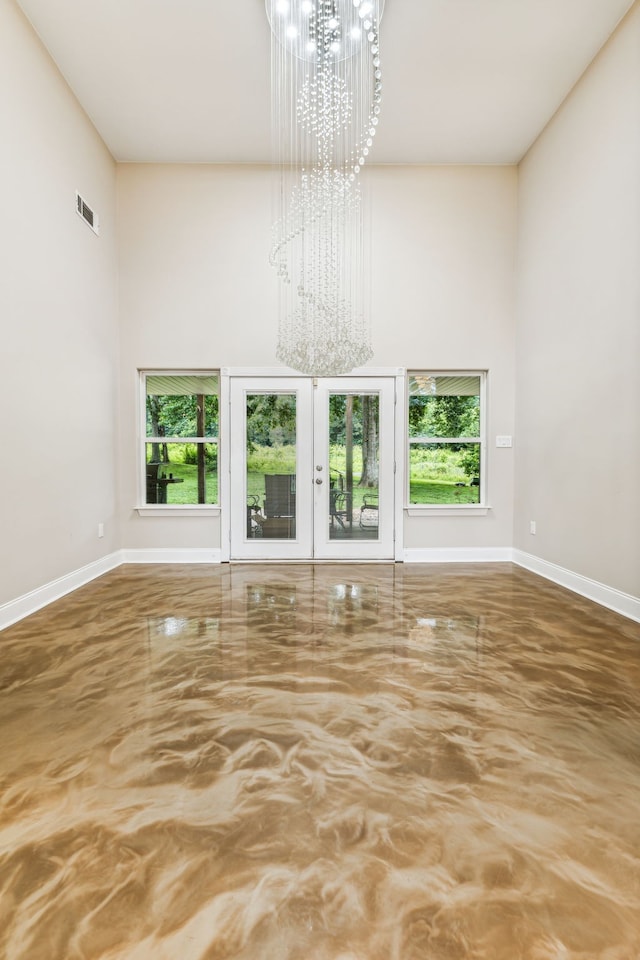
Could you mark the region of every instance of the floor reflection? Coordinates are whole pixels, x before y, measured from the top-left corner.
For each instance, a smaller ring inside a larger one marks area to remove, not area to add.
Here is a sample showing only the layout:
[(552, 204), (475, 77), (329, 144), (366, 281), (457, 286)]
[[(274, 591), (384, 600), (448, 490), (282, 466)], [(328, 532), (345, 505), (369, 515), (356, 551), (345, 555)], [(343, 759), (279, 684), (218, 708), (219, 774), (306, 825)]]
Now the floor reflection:
[(0, 956), (12, 960), (426, 960), (636, 960), (640, 955), (640, 833), (636, 821), (640, 780), (640, 627), (512, 566), (328, 565), (123, 567), (0, 634), (2, 648), (0, 780)]

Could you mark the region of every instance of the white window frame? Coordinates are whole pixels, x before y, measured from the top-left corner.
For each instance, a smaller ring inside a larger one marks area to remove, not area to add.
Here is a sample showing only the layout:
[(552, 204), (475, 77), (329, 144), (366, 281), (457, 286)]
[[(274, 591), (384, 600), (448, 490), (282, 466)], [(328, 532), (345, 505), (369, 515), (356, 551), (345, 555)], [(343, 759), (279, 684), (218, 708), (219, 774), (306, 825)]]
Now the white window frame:
[[(141, 516), (159, 517), (176, 516), (219, 516), (221, 511), (221, 454), (220, 443), (221, 423), (221, 372), (219, 368), (189, 369), (167, 369), (145, 368), (138, 370), (139, 386), (139, 410), (137, 440), (137, 459), (138, 467), (136, 512)], [(146, 445), (151, 442), (174, 443), (214, 443), (218, 449), (218, 502), (214, 504), (146, 504)], [(218, 437), (175, 437), (167, 436), (160, 438), (146, 437), (146, 409), (147, 389), (146, 384), (148, 376), (165, 376), (169, 377), (192, 376), (215, 376), (218, 380)]]
[[(405, 458), (406, 470), (404, 497), (407, 516), (486, 516), (491, 508), (488, 501), (487, 478), (488, 474), (487, 463), (488, 446), (487, 439), (487, 370), (439, 370), (431, 368), (412, 368), (407, 370), (405, 407), (406, 415), (406, 454)], [(410, 452), (412, 444), (409, 434), (409, 418), (408, 414), (410, 395), (410, 382), (412, 377), (417, 375), (431, 377), (480, 377), (480, 433), (479, 437), (430, 438), (428, 442), (436, 444), (471, 442), (478, 443), (480, 447), (480, 502), (476, 504), (410, 504)]]

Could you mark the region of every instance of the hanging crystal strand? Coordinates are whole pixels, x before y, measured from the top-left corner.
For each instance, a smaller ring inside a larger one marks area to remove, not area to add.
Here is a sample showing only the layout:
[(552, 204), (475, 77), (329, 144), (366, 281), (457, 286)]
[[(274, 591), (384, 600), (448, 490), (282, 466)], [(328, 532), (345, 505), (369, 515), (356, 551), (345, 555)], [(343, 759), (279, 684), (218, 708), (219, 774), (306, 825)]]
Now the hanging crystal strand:
[(280, 176), (274, 192), (275, 219), (270, 260), (281, 282), (278, 358), (294, 368), (309, 374), (328, 375), (347, 372), (371, 358), (369, 311), (360, 172), (370, 154), (377, 126), (381, 91), (379, 68), (378, 24), (382, 0), (266, 0), (272, 31), (272, 142)]

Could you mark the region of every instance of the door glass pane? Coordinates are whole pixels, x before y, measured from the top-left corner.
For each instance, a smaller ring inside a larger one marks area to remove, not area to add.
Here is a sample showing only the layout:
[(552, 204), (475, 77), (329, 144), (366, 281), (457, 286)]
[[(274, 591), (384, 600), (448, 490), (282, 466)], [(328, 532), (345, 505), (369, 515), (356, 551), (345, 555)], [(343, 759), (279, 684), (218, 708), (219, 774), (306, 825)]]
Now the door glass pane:
[(246, 535), (248, 539), (264, 538), (268, 539), (291, 540), (296, 538), (296, 394), (257, 393), (246, 395), (246, 466), (247, 522)]
[(330, 393), (329, 398), (329, 536), (331, 540), (347, 539), (351, 540), (378, 539), (379, 517), (378, 486), (379, 478), (379, 395), (375, 393), (356, 395), (352, 394)]

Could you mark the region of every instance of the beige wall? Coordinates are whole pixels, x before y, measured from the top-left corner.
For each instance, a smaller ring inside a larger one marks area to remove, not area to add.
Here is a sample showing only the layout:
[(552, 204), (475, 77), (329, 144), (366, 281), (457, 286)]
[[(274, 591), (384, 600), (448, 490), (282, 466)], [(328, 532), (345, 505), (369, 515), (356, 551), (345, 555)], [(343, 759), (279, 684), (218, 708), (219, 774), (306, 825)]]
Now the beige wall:
[[(640, 7), (637, 3), (519, 168), (379, 167), (368, 170), (373, 234), (373, 331), (374, 365), (489, 370), (489, 516), (411, 518), (405, 520), (405, 546), (416, 548), (510, 546), (636, 596), (640, 595), (640, 270)], [(0, 286), (1, 357), (0, 402), (4, 411), (0, 482), (1, 604), (125, 547), (216, 548), (221, 542), (217, 518), (142, 518), (137, 516), (137, 367), (274, 366), (277, 289), (266, 259), (271, 215), (271, 172), (263, 167), (116, 165), (13, 0), (0, 0), (0, 121), (5, 147), (0, 156), (2, 282)], [(76, 188), (100, 212), (101, 236), (97, 238), (74, 212)], [(514, 450), (495, 449), (495, 435), (516, 433)], [(97, 539), (97, 524), (105, 523), (105, 539)], [(529, 535), (529, 520), (536, 520), (537, 536)]]
[[(0, 322), (2, 326), (0, 408), (3, 412), (0, 475), (0, 604), (82, 567), (118, 546), (115, 509), (117, 326), (115, 235), (115, 163), (13, 0), (0, 0), (0, 211)], [(74, 212), (77, 188), (101, 215), (101, 235), (98, 239)], [(97, 539), (97, 523), (105, 523), (105, 538)]]
[(270, 226), (271, 180), (268, 168), (196, 165), (123, 165), (118, 167), (119, 250), (122, 392), (120, 412), (122, 450), (120, 496), (124, 548), (218, 548), (221, 540), (218, 518), (140, 518), (134, 509), (138, 501), (138, 377), (138, 368), (218, 368), (223, 365), (273, 365), (275, 361), (275, 292), (267, 257)]
[[(640, 594), (640, 7), (637, 3), (522, 163), (519, 180), (519, 297), (517, 359), (517, 450), (515, 546), (521, 550), (632, 595)], [(529, 520), (536, 520), (536, 536), (529, 534)]]
[(405, 518), (404, 535), (406, 548), (495, 548), (512, 546), (513, 450), (495, 448), (495, 435), (514, 433), (514, 275), (517, 214), (517, 170), (513, 167), (411, 167), (376, 167), (371, 172), (373, 247), (373, 339), (376, 352), (374, 363), (440, 370), (488, 369), (488, 499), (491, 509), (486, 517), (425, 516)]
[[(277, 329), (277, 282), (267, 262), (270, 234), (272, 173), (265, 167), (120, 165), (118, 175), (120, 309), (123, 386), (120, 419), (122, 426), (121, 494), (124, 547), (219, 547), (219, 527), (216, 519), (138, 517), (136, 511), (136, 369), (145, 367), (274, 366)], [(472, 168), (380, 167), (368, 170), (373, 232), (373, 366), (426, 366), (438, 369), (488, 369), (490, 373), (490, 435), (513, 432), (513, 291), (517, 179), (515, 167)], [(490, 449), (489, 475), (490, 514), (486, 517), (407, 519), (407, 546), (510, 547), (512, 533), (513, 451)]]

